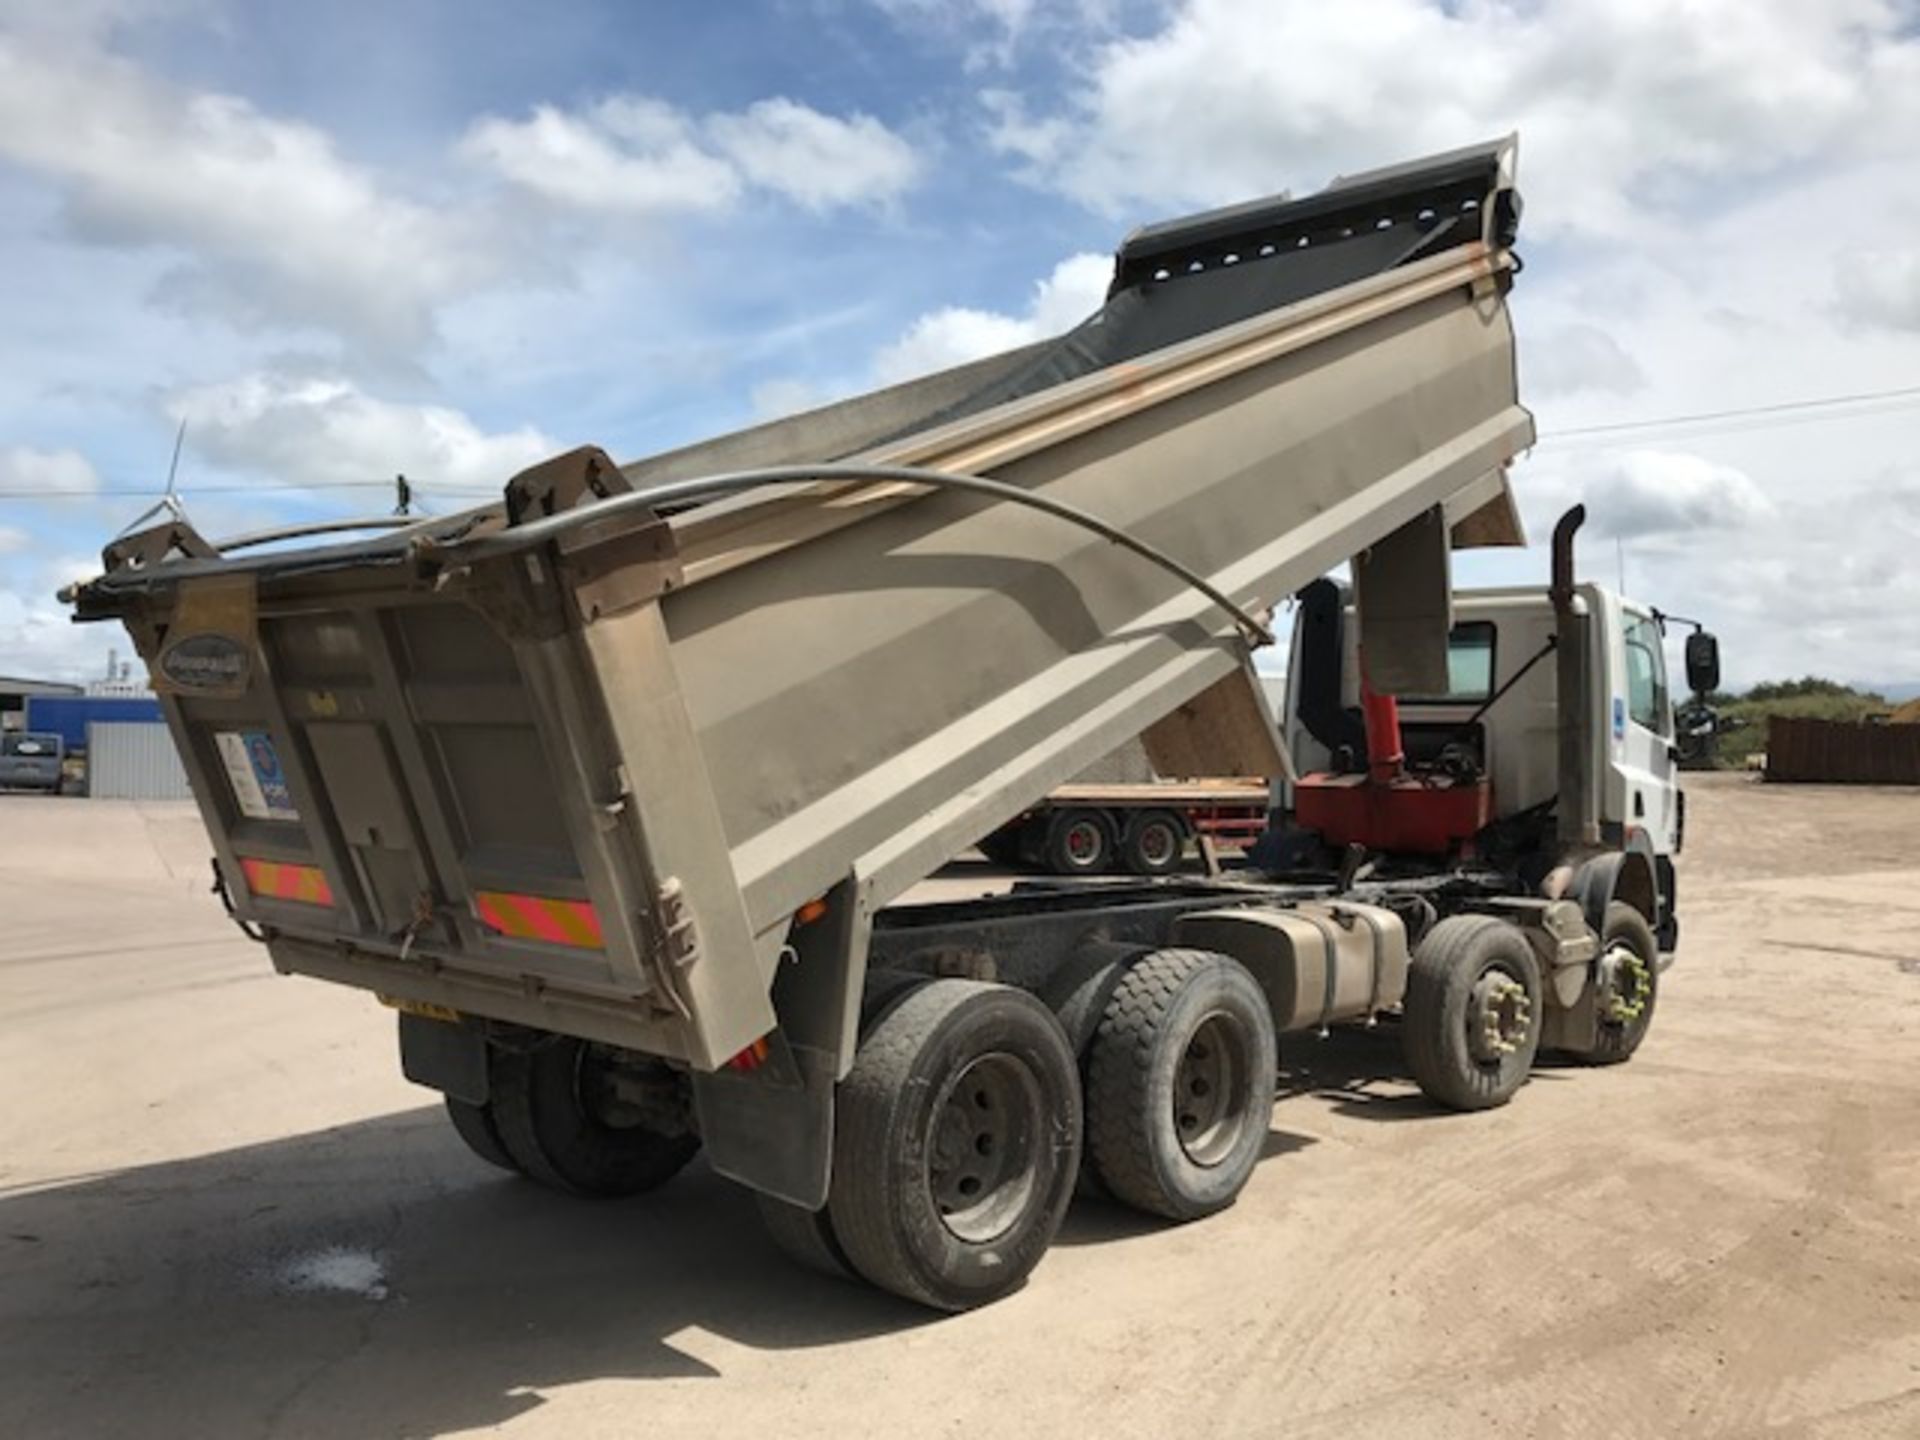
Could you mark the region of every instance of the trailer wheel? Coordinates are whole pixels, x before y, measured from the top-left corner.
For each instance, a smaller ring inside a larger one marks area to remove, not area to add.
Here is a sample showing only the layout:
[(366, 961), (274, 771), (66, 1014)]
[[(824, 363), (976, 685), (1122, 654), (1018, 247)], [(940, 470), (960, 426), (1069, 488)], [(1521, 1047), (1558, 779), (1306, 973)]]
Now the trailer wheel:
[(909, 992), (873, 1026), (838, 1092), (830, 1214), (832, 1228), (853, 1268), (882, 1289), (938, 1309), (957, 1312), (997, 1300), (1019, 1286), (1048, 1249), (1072, 1194), (1080, 1147), (1080, 1091), (1074, 1059), (1058, 1023), (1037, 999), (1009, 986), (940, 978)]
[(1578, 1057), (1585, 1063), (1598, 1065), (1622, 1063), (1633, 1055), (1649, 1030), (1658, 994), (1659, 954), (1654, 932), (1642, 913), (1623, 901), (1608, 902), (1602, 936), (1603, 987), (1596, 999), (1598, 1010), (1598, 1033), (1594, 1048)]
[(1403, 1040), (1407, 1061), (1424, 1094), (1439, 1103), (1461, 1110), (1485, 1109), (1504, 1104), (1527, 1078), (1539, 1046), (1543, 989), (1532, 948), (1516, 927), (1493, 916), (1460, 915), (1443, 919), (1423, 938), (1412, 959), (1404, 1003)]
[(1097, 809), (1076, 808), (1063, 811), (1054, 817), (1049, 827), (1043, 852), (1048, 868), (1056, 873), (1068, 875), (1088, 875), (1104, 873), (1111, 865), (1116, 847), (1114, 831), (1109, 819)]
[(996, 830), (977, 842), (975, 847), (990, 862), (1003, 868), (1017, 867), (1022, 859), (1024, 819)]
[(555, 1036), (529, 1050), (498, 1053), (491, 1078), (493, 1119), (504, 1148), (517, 1167), (533, 1179), (557, 1189), (594, 1197), (628, 1196), (655, 1189), (683, 1169), (700, 1147), (698, 1137), (690, 1131), (669, 1134), (649, 1124), (645, 1113), (613, 1092), (607, 1061), (598, 1048), (575, 1037)]
[(1257, 982), (1237, 961), (1209, 951), (1166, 949), (1135, 962), (1114, 989), (1093, 1042), (1089, 1063), (1088, 1140), (1101, 1181), (1109, 1193), (1133, 1207), (1179, 1221), (1196, 1218), (1231, 1206), (1250, 1176), (1268, 1134), (1277, 1072), (1277, 1045), (1270, 1008)]
[(834, 1232), (830, 1215), (826, 1207), (814, 1212), (773, 1196), (757, 1193), (755, 1197), (764, 1226), (778, 1249), (789, 1259), (809, 1270), (838, 1279), (854, 1279), (855, 1274)]
[(1178, 869), (1184, 857), (1186, 830), (1179, 817), (1171, 811), (1152, 810), (1136, 815), (1129, 823), (1122, 841), (1121, 852), (1127, 869), (1137, 875), (1154, 876), (1172, 873)]
[(501, 1139), (489, 1107), (460, 1100), (450, 1095), (444, 1097), (447, 1113), (456, 1133), (474, 1155), (492, 1165), (517, 1173), (519, 1169)]

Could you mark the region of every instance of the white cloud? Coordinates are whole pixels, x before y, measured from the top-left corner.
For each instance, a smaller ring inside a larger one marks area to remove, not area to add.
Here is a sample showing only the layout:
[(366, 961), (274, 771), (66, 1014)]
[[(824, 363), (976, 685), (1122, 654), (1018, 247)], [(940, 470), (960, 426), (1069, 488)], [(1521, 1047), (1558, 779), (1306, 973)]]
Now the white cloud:
[(1902, 249), (1856, 250), (1843, 253), (1835, 264), (1836, 289), (1841, 310), (1848, 318), (1867, 325), (1920, 331), (1920, 246)]
[(100, 487), (100, 478), (91, 463), (77, 451), (66, 449), (45, 451), (21, 446), (0, 448), (0, 493), (69, 495), (95, 493)]
[(499, 231), (471, 214), (407, 198), (338, 154), (330, 136), (309, 124), (269, 116), (243, 97), (178, 88), (95, 46), (89, 34), (0, 35), (0, 157), (48, 178), (64, 196), (68, 226), (92, 243), (179, 252), (182, 257), (162, 292), (176, 303), (250, 324), (276, 322), (319, 327), (380, 348), (411, 350), (430, 336), (436, 305), (500, 278), (507, 268)]
[(440, 406), (397, 403), (371, 396), (338, 376), (298, 377), (263, 373), (180, 391), (169, 400), (171, 413), (187, 420), (189, 447), (226, 468), (260, 475), (278, 484), (319, 486), (390, 481), (397, 473), (429, 491), (434, 486), (478, 491), (499, 489), (516, 471), (563, 448), (531, 426), (503, 433), (487, 433), (460, 411)]
[(103, 673), (107, 649), (118, 640), (124, 649), (125, 635), (115, 627), (74, 625), (69, 610), (54, 600), (52, 590), (35, 585), (15, 587), (0, 584), (0, 674), (58, 680), (76, 680)]
[(915, 180), (919, 164), (910, 145), (874, 118), (857, 114), (847, 119), (825, 115), (783, 97), (757, 102), (739, 115), (712, 115), (706, 124), (714, 144), (735, 163), (747, 181), (785, 196), (814, 211), (890, 199), (904, 192)]
[(1476, 0), (1447, 6), (1415, 0), (1332, 6), (1313, 0), (1187, 0), (1153, 34), (1094, 45), (1077, 70), (1088, 78), (1060, 102), (1036, 106), (1000, 92), (988, 100), (991, 141), (1030, 166), (1035, 178), (1109, 213), (1141, 202), (1205, 205), (1305, 187), (1400, 156), (1522, 130), (1533, 229), (1623, 232), (1650, 211), (1742, 178), (1781, 173), (1841, 144), (1861, 151), (1914, 119), (1920, 48), (1902, 8), (1888, 0), (1707, 0), (1679, 7), (1664, 0), (1568, 0), (1543, 6)]
[(1688, 536), (1696, 546), (1722, 542), (1727, 532), (1739, 532), (1773, 519), (1777, 508), (1752, 478), (1741, 470), (1685, 451), (1648, 449), (1529, 463), (1519, 474), (1518, 493), (1530, 517), (1532, 534), (1542, 536), (1566, 507), (1578, 500), (1587, 506), (1589, 533), (1599, 537), (1639, 540)]
[(879, 383), (895, 383), (1062, 333), (1098, 309), (1104, 298), (1112, 267), (1111, 258), (1083, 252), (1060, 262), (1046, 278), (1037, 283), (1027, 311), (1017, 315), (960, 307), (948, 307), (923, 315), (877, 357), (874, 370)]
[(525, 121), (490, 116), (474, 123), (461, 143), (461, 153), (521, 188), (568, 209), (632, 215), (723, 211), (751, 187), (783, 196), (813, 211), (882, 202), (902, 194), (917, 178), (919, 163), (910, 145), (870, 115), (830, 116), (782, 96), (761, 100), (742, 111), (695, 118), (655, 98), (620, 94), (573, 113), (542, 105)]
[(26, 531), (16, 527), (0, 526), (0, 555), (16, 553), (26, 549), (32, 542), (32, 538)]
[(463, 153), (519, 186), (564, 206), (631, 214), (696, 213), (724, 208), (738, 197), (742, 183), (732, 166), (699, 147), (688, 119), (664, 103), (642, 97), (617, 97), (600, 102), (582, 115), (569, 114), (551, 106), (539, 106), (525, 122), (492, 117), (476, 122), (460, 145)]
[(1526, 394), (1540, 396), (1592, 391), (1627, 394), (1646, 386), (1645, 372), (1612, 335), (1594, 325), (1576, 322), (1563, 325), (1524, 339), (1521, 351), (1522, 383)]

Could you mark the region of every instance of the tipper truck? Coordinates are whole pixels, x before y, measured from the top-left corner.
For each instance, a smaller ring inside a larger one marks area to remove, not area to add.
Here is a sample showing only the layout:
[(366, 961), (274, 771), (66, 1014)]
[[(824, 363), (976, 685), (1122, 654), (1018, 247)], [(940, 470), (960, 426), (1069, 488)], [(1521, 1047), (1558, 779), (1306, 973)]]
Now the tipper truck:
[[(364, 988), (396, 1006), (404, 1073), (442, 1092), (458, 1134), (485, 1161), (582, 1195), (629, 1195), (665, 1183), (695, 1155), (758, 1193), (772, 1235), (792, 1256), (947, 1311), (988, 1303), (1024, 1282), (1081, 1185), (1158, 1215), (1190, 1220), (1231, 1204), (1261, 1154), (1275, 1091), (1277, 1035), (1393, 1018), (1420, 1086), (1444, 1105), (1479, 1109), (1512, 1096), (1543, 1043), (1594, 1060), (1624, 1059), (1649, 1024), (1672, 904), (1659, 864), (1675, 802), (1671, 778), (1626, 771), (1607, 737), (1621, 656), (1617, 611), (1571, 580), (1571, 523), (1555, 548), (1554, 675), (1509, 750), (1487, 728), (1426, 759), (1392, 738), (1390, 696), (1446, 692), (1452, 546), (1522, 543), (1506, 467), (1531, 441), (1507, 307), (1519, 210), (1511, 139), (1136, 231), (1120, 246), (1105, 306), (1065, 336), (622, 467), (584, 447), (511, 477), (498, 504), (347, 540), (285, 531), (214, 546), (178, 516), (108, 546), (102, 576), (70, 592), (82, 619), (121, 618), (150, 668), (213, 845), (218, 889), (279, 970)], [(895, 905), (909, 888), (1134, 735), (1163, 774), (1295, 776), (1275, 875), (1052, 884), (962, 903)], [(1365, 695), (1359, 752), (1337, 700), (1313, 774), (1292, 768), (1250, 660), (1277, 603), (1349, 560)], [(1527, 767), (1509, 815), (1505, 764)]]

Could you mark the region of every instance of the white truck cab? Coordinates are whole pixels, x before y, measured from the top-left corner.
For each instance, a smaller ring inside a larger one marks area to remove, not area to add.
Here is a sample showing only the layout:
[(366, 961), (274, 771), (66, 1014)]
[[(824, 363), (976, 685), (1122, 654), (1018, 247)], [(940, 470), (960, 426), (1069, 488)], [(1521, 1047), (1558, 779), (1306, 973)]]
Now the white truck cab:
[[(1448, 747), (1457, 747), (1491, 782), (1493, 819), (1506, 822), (1551, 809), (1558, 795), (1560, 716), (1553, 648), (1557, 622), (1549, 592), (1537, 586), (1456, 591), (1450, 637), (1448, 694), (1397, 696), (1403, 740), (1410, 762), (1435, 762)], [(1583, 768), (1601, 844), (1648, 853), (1661, 890), (1663, 949), (1672, 949), (1673, 858), (1683, 844), (1684, 808), (1677, 781), (1680, 747), (1664, 653), (1663, 621), (1656, 610), (1593, 583), (1575, 586), (1574, 604), (1590, 621), (1586, 693), (1593, 708), (1584, 728), (1589, 755)], [(1359, 753), (1361, 687), (1356, 624), (1343, 594), (1338, 638), (1340, 710), (1349, 717), (1347, 730), (1330, 735), (1325, 713), (1317, 714), (1312, 689), (1326, 661), (1314, 653), (1327, 637), (1306, 604), (1292, 637), (1282, 727), (1294, 768), (1299, 774), (1349, 768), (1365, 759)], [(1291, 783), (1280, 789), (1280, 809), (1292, 811)]]

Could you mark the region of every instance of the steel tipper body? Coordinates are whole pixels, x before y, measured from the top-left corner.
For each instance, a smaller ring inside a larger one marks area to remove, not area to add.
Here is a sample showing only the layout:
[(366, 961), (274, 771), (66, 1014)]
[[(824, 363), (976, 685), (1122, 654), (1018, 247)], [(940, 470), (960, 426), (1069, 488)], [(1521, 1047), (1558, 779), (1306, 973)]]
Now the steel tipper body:
[[(76, 592), (82, 617), (122, 617), (156, 678), (237, 917), (260, 931), (280, 969), (361, 986), (441, 1019), (403, 1018), (407, 1071), (449, 1093), (471, 1141), (544, 1178), (595, 1189), (593, 1125), (562, 1135), (550, 1116), (559, 1094), (604, 1096), (597, 1125), (672, 1137), (699, 1131), (718, 1169), (809, 1207), (827, 1194), (839, 1085), (839, 1145), (900, 1118), (871, 1097), (979, 1020), (1018, 1064), (980, 1070), (979, 1096), (1017, 1109), (1059, 1065), (1036, 1021), (976, 970), (902, 1004), (907, 1038), (860, 1046), (867, 957), (876, 914), (918, 880), (1129, 737), (1143, 733), (1173, 773), (1278, 774), (1275, 731), (1248, 659), (1266, 610), (1320, 572), (1374, 546), (1462, 543), (1520, 543), (1504, 467), (1533, 437), (1517, 395), (1507, 292), (1515, 268), (1511, 141), (1343, 182), (1305, 200), (1260, 203), (1140, 231), (1120, 250), (1107, 306), (1063, 338), (624, 468), (582, 449), (513, 477), (499, 505), (364, 540), (298, 549), (215, 548), (177, 522), (114, 544), (105, 576)], [(851, 1241), (859, 1269), (925, 1299), (880, 1241)], [(883, 1084), (855, 1063), (876, 1046), (906, 1068)], [(875, 1226), (872, 1195), (842, 1205), (853, 1233)], [(679, 1147), (662, 1144), (631, 1165), (671, 1168)], [(937, 1281), (934, 1304), (987, 1296)], [(938, 1213), (966, 1210), (960, 1179)]]

